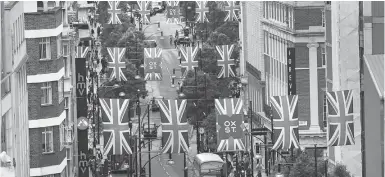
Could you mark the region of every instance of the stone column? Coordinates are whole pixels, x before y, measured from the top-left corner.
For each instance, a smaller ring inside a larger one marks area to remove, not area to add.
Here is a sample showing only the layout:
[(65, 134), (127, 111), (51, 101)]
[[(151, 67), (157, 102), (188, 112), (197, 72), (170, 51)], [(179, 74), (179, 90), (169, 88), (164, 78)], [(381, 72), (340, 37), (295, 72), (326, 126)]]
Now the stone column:
[(317, 48), (319, 47), (319, 43), (314, 42), (312, 43), (306, 44), (309, 49), (309, 70), (310, 96), (310, 116), (311, 118), (309, 131), (315, 132), (319, 132), (320, 130), (319, 121), (318, 116), (319, 118), (318, 105), (318, 74), (317, 69), (318, 71), (317, 64)]

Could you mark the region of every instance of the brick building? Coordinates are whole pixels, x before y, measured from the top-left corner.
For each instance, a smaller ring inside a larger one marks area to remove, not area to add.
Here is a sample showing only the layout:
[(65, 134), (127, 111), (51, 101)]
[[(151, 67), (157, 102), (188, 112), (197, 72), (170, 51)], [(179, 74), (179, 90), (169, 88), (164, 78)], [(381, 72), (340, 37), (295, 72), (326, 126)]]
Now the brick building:
[(28, 87), (29, 99), (29, 124), (30, 146), (30, 176), (69, 177), (75, 175), (74, 170), (73, 155), (75, 146), (73, 142), (73, 113), (71, 73), (72, 64), (71, 59), (71, 32), (69, 28), (66, 12), (69, 4), (63, 1), (32, 1), (24, 3), (25, 35), (29, 59), (27, 63)]
[(325, 72), (326, 68), (325, 49), (325, 35), (324, 14), (325, 2), (298, 2), (300, 1), (294, 3), (294, 26), (295, 34), (294, 42), (292, 46), (295, 47), (296, 93), (299, 96), (298, 101), (298, 112), (300, 124), (300, 143), (302, 147), (313, 147), (315, 143), (320, 147), (326, 147), (326, 129), (324, 129), (324, 120), (326, 120), (326, 116), (323, 104), (326, 97), (324, 97), (324, 93), (326, 85), (326, 79)]
[[(1, 104), (0, 109), (1, 115), (0, 128), (1, 152), (5, 151), (10, 158), (10, 165), (14, 167), (12, 174), (6, 174), (13, 176), (29, 176), (29, 154), (28, 109), (28, 94), (27, 89), (26, 66), (27, 61), (26, 44), (24, 29), (23, 2), (8, 2), (1, 2), (0, 16), (1, 22), (1, 29), (0, 33), (1, 45), (1, 59), (0, 64), (1, 68)], [(4, 165), (2, 162), (0, 166)]]

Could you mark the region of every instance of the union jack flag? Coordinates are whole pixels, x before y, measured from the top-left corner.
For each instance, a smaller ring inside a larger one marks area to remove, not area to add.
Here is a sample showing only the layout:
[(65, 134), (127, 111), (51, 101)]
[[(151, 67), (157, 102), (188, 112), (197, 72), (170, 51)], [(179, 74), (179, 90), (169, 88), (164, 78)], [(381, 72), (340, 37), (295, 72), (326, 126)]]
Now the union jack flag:
[(220, 78), (231, 77), (229, 76), (235, 77), (235, 73), (233, 68), (235, 65), (235, 60), (230, 58), (232, 54), (234, 47), (234, 45), (223, 45), (219, 46), (216, 46), (216, 48), (221, 57), (222, 58), (217, 61), (218, 62), (218, 66), (222, 67), (217, 77)]
[(238, 17), (240, 9), (240, 6), (235, 4), (240, 3), (236, 1), (226, 1), (228, 5), (224, 7), (225, 11), (227, 11), (228, 12), (224, 20), (225, 21), (238, 21), (239, 17)]
[(103, 155), (105, 156), (119, 154), (132, 154), (132, 149), (128, 143), (130, 139), (129, 138), (128, 114), (129, 104), (129, 99), (115, 99), (101, 98), (99, 99), (102, 110), (102, 117), (104, 144), (104, 148)]
[(154, 80), (158, 81), (162, 80), (162, 67), (161, 69), (162, 59), (161, 57), (162, 53), (162, 49), (160, 48), (144, 48), (144, 64), (145, 76), (145, 80), (147, 80), (154, 81)]
[(179, 1), (166, 1), (167, 5), (167, 13), (166, 17), (167, 19), (166, 23), (171, 24), (179, 24), (180, 22), (179, 5)]
[(193, 70), (194, 70), (194, 68), (198, 67), (198, 61), (196, 60), (195, 59), (199, 49), (198, 47), (179, 47), (180, 51), (183, 57), (182, 56), (181, 67), (183, 76), (186, 76), (188, 71)]
[(159, 107), (161, 108), (161, 113), (162, 135), (162, 141), (163, 153), (180, 153), (187, 152), (189, 147), (188, 136), (188, 130), (189, 126), (187, 122), (187, 119), (185, 115), (185, 111), (187, 103), (187, 100), (178, 100), (172, 99), (174, 100), (158, 100)]
[(271, 101), (273, 117), (273, 126), (274, 136), (273, 138), (274, 144), (272, 148), (274, 150), (280, 149), (284, 150), (288, 150), (292, 147), (299, 148), (299, 138), (298, 129), (299, 125), (298, 114), (298, 95), (289, 95), (285, 96), (272, 96)]
[(76, 58), (86, 58), (88, 53), (90, 52), (90, 47), (81, 46), (77, 46), (76, 49)]
[(141, 19), (143, 19), (143, 24), (149, 24), (150, 22), (150, 10), (148, 10), (148, 7), (151, 2), (152, 1), (137, 1), (137, 3), (139, 7), (139, 14), (141, 15)]
[(243, 103), (241, 99), (235, 98), (231, 98), (229, 99), (215, 99), (215, 105), (217, 112), (217, 121), (216, 126), (217, 124), (218, 140), (219, 144), (217, 148), (217, 152), (226, 151), (236, 151), (241, 150), (241, 151), (245, 150), (244, 140), (243, 127), (244, 129), (243, 120)]
[(207, 3), (207, 1), (196, 1), (197, 6), (196, 11), (196, 22), (205, 23), (205, 22), (209, 22), (209, 21), (206, 14), (209, 13), (209, 9), (210, 8), (206, 7)]
[(106, 23), (109, 24), (122, 24), (122, 23), (117, 15), (122, 13), (120, 8), (119, 10), (118, 7), (120, 3), (120, 1), (108, 1), (108, 3), (110, 7), (108, 10), (108, 14), (110, 14), (110, 17), (108, 22)]
[(340, 146), (351, 145), (355, 144), (354, 133), (354, 125), (353, 118), (354, 114), (353, 109), (353, 90), (343, 90), (345, 91), (326, 92), (328, 109), (328, 134), (329, 132), (328, 141), (328, 146)]
[(112, 69), (111, 73), (110, 74), (110, 79), (116, 78), (118, 81), (122, 80), (127, 81), (127, 79), (123, 72), (122, 68), (125, 68), (126, 66), (125, 62), (123, 61), (122, 60), (122, 59), (125, 54), (126, 49), (124, 48), (107, 48), (109, 55), (111, 60), (108, 65), (108, 68)]

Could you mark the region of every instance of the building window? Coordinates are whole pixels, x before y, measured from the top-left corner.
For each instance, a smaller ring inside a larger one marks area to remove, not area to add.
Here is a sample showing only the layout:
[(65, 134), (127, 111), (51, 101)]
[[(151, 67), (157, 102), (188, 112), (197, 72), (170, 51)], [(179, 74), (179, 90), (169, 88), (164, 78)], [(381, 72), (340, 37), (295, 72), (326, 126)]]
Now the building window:
[(48, 8), (54, 8), (56, 6), (56, 2), (54, 1), (48, 1), (47, 4)]
[(69, 101), (68, 103), (69, 99), (70, 98), (66, 97), (64, 99), (64, 108), (67, 109), (68, 109), (68, 107)]
[(53, 152), (53, 127), (46, 127), (42, 133), (42, 149), (43, 153), (48, 153)]
[(59, 80), (58, 81), (58, 96), (59, 104), (61, 103), (64, 98), (64, 79), (63, 77)]
[(52, 86), (51, 82), (44, 82), (46, 83), (42, 83), (42, 88), (41, 86), (42, 93), (41, 104), (43, 105), (52, 104)]
[(268, 45), (269, 35), (267, 31), (264, 31), (264, 53), (266, 54), (270, 53), (268, 51)]
[(62, 42), (61, 34), (60, 33), (57, 37), (57, 56), (59, 59), (60, 55), (61, 57), (63, 53)]
[(48, 37), (46, 38), (41, 38), (39, 44), (39, 49), (40, 59), (50, 59), (51, 57), (50, 40), (50, 38)]
[(263, 0), (263, 5), (264, 11), (263, 15), (265, 15), (262, 17), (267, 18), (268, 16), (268, 2), (264, 1)]
[(44, 11), (44, 5), (43, 1), (37, 1), (37, 10), (38, 12), (43, 11)]
[(71, 154), (71, 148), (67, 148), (69, 149), (66, 149), (66, 156), (67, 160), (71, 160), (72, 155)]
[(11, 92), (11, 77), (10, 76), (6, 77), (6, 78), (2, 80), (1, 87), (1, 96), (2, 98), (6, 96), (7, 95)]
[(326, 23), (325, 20), (325, 10), (321, 10), (322, 12), (322, 27), (325, 27)]
[(68, 56), (69, 53), (68, 48), (68, 44), (63, 44), (63, 56)]
[(6, 144), (7, 136), (6, 138), (7, 133), (6, 128), (7, 128), (6, 124), (7, 126), (7, 114), (9, 113), (7, 113), (3, 115), (1, 119), (1, 152), (6, 151), (7, 151), (7, 142)]
[(325, 129), (327, 126), (327, 120), (328, 112), (327, 108), (328, 110), (327, 105), (327, 98), (326, 94), (324, 94), (323, 101), (323, 121)]
[(65, 140), (65, 131), (64, 120), (62, 124), (60, 124), (59, 129), (60, 144), (60, 151), (64, 148)]
[(322, 62), (322, 67), (326, 67), (326, 50), (324, 45), (323, 47), (321, 47)]

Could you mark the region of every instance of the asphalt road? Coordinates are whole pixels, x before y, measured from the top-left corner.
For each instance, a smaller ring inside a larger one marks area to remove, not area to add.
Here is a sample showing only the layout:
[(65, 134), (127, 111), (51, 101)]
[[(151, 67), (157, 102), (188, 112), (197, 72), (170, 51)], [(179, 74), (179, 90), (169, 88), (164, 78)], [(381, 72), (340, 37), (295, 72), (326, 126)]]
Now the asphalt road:
[[(162, 14), (158, 14), (155, 16), (151, 17), (151, 22), (154, 23), (160, 22), (160, 31), (159, 32), (157, 24), (142, 27), (146, 36), (152, 36), (148, 38), (158, 41), (157, 42), (158, 47), (163, 49), (162, 55), (163, 59), (162, 64), (163, 81), (147, 81), (146, 88), (149, 92), (148, 99), (153, 97), (158, 98), (162, 97), (166, 99), (173, 99), (177, 98), (176, 89), (171, 87), (171, 80), (172, 70), (175, 68), (179, 68), (179, 61), (177, 58), (177, 51), (173, 45), (170, 45), (170, 35), (174, 36), (176, 30), (181, 28), (181, 25), (171, 24), (166, 24), (166, 17)], [(183, 168), (184, 170), (183, 163), (184, 159), (182, 154), (173, 154), (172, 157), (175, 163), (174, 165), (168, 165), (169, 154), (159, 154), (155, 152), (150, 154), (152, 158), (151, 163), (151, 176), (162, 177), (184, 177)], [(161, 127), (158, 130), (158, 139), (151, 142), (151, 151), (159, 151), (161, 143)], [(150, 112), (150, 122), (160, 126), (160, 112)], [(148, 176), (149, 172), (148, 153), (142, 153), (142, 165), (146, 164), (146, 173)], [(145, 148), (142, 148), (142, 152), (148, 151), (148, 143)], [(163, 32), (163, 36), (159, 36), (161, 31)], [(147, 117), (142, 121), (147, 122)]]

